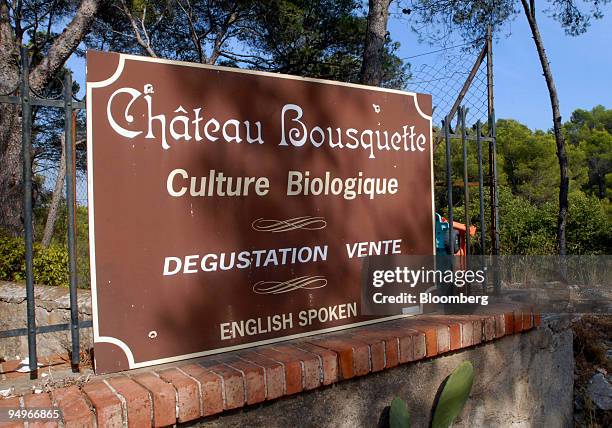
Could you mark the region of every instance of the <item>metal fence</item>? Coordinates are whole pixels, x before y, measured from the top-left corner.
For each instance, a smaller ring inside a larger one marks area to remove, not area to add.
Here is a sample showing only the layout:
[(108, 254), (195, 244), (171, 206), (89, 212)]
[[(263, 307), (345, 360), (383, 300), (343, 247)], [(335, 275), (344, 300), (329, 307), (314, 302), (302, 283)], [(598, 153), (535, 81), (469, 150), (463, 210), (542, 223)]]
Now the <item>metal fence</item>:
[[(29, 89), (29, 74), (30, 62), (27, 47), (21, 47), (21, 80), (18, 95), (11, 94), (0, 97), (0, 102), (16, 104), (21, 107), (22, 131), (22, 148), (24, 195), (23, 211), (24, 225), (26, 293), (27, 299), (27, 328), (25, 333), (22, 328), (0, 332), (0, 337), (11, 337), (28, 334), (28, 360), (32, 379), (37, 377), (38, 360), (36, 338), (37, 334), (69, 329), (71, 333), (71, 364), (74, 371), (78, 371), (80, 355), (79, 328), (91, 327), (91, 320), (79, 323), (77, 296), (77, 270), (75, 228), (76, 195), (75, 186), (76, 178), (75, 135), (75, 115), (77, 111), (85, 109), (84, 102), (75, 100), (72, 91), (72, 78), (70, 73), (65, 74), (62, 99), (50, 99), (37, 96)], [(37, 106), (64, 110), (63, 126), (65, 153), (65, 186), (67, 221), (67, 242), (69, 262), (70, 324), (60, 324), (36, 327), (35, 310), (33, 275), (33, 207), (32, 188), (33, 184), (32, 153), (32, 132), (33, 128), (32, 109)]]
[[(462, 206), (462, 219), (470, 230), (470, 187), (477, 187), (478, 208), (477, 223), (480, 232), (477, 247), (481, 254), (499, 254), (499, 228), (496, 149), (496, 136), (494, 102), (492, 36), (489, 30), (485, 38), (458, 45), (438, 48), (403, 59), (418, 62), (412, 65), (412, 79), (408, 82), (409, 90), (431, 94), (433, 99), (434, 144), (437, 150), (444, 143), (445, 177), (436, 177), (437, 208), (445, 207), (447, 218), (450, 224), (455, 220), (455, 210), (458, 201)], [(460, 145), (462, 163), (460, 171), (452, 171), (452, 147)], [(477, 174), (469, 176), (468, 155), (476, 152)], [(474, 246), (467, 232), (466, 239), (468, 259)], [(494, 277), (493, 285), (498, 285), (499, 281)]]
[[(85, 140), (79, 136), (85, 114), (85, 103), (75, 98), (71, 74), (66, 72), (61, 97), (52, 99), (33, 94), (29, 87), (29, 58), (27, 48), (21, 50), (21, 85), (14, 93), (0, 96), (0, 103), (12, 103), (21, 107), (24, 192), (24, 234), (26, 265), (27, 327), (0, 332), (0, 338), (28, 335), (29, 363), (32, 378), (37, 378), (37, 363), (36, 334), (71, 330), (71, 363), (74, 371), (78, 371), (80, 354), (79, 329), (92, 327), (92, 320), (78, 320), (77, 289), (79, 281), (88, 283), (88, 260), (80, 263), (76, 248), (77, 210), (87, 210), (87, 183), (84, 150), (76, 150)], [(411, 91), (428, 93), (433, 96), (434, 104), (435, 148), (445, 142), (445, 204), (449, 223), (453, 225), (457, 183), (453, 182), (451, 151), (454, 142), (461, 143), (463, 164), (461, 188), (467, 231), (470, 225), (469, 204), (470, 196), (467, 157), (469, 145), (477, 151), (478, 171), (477, 185), (479, 202), (478, 224), (480, 231), (479, 253), (499, 254), (499, 232), (497, 188), (495, 119), (493, 96), (493, 78), (491, 37), (490, 32), (475, 57), (463, 51), (442, 50), (443, 59), (432, 65), (425, 64), (413, 70), (413, 76), (408, 85)], [(43, 177), (42, 189), (49, 191), (55, 188), (58, 180), (63, 180), (61, 160), (56, 157), (43, 157), (32, 163), (31, 153), (33, 138), (32, 108), (52, 109), (63, 113), (62, 125), (54, 131), (63, 134), (65, 171), (65, 211), (67, 226), (67, 247), (69, 259), (70, 323), (36, 327), (33, 276), (33, 203), (32, 194), (33, 176)], [(486, 220), (485, 193), (487, 186), (489, 191), (489, 205), (490, 245), (488, 251), (485, 238)], [(467, 232), (467, 259), (474, 252)], [(452, 226), (449, 231), (449, 242), (453, 242)], [(495, 277), (492, 284), (496, 286), (499, 282)], [(485, 173), (485, 162), (489, 166)], [(456, 127), (451, 125), (456, 119)]]
[(443, 47), (404, 58), (411, 63), (411, 78), (408, 85), (411, 91), (431, 94), (434, 101), (433, 124), (439, 126), (451, 111), (456, 111), (456, 104), (459, 94), (463, 94), (460, 104), (468, 110), (466, 117), (467, 124), (474, 124), (479, 120), (483, 123), (487, 123), (489, 115), (487, 99), (489, 91), (488, 82), (487, 57), (482, 55), (485, 47), (486, 39), (455, 45)]

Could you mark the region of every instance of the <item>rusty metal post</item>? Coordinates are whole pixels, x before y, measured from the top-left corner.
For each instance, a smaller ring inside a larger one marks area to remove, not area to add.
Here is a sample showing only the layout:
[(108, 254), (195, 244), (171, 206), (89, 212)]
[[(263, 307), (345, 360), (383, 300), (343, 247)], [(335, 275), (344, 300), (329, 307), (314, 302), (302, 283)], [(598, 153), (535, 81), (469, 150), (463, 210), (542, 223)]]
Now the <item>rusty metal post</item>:
[(489, 143), (489, 176), (491, 215), (491, 232), (492, 254), (499, 255), (500, 248), (499, 237), (499, 225), (497, 175), (496, 152), (496, 131), (494, 103), (493, 71), (492, 46), (492, 31), (490, 25), (487, 30), (487, 79), (489, 135), (492, 139)]
[(489, 128), (489, 135), (491, 138), (489, 145), (489, 173), (490, 187), (491, 209), (491, 231), (493, 263), (493, 285), (494, 291), (497, 295), (501, 290), (501, 285), (499, 275), (499, 266), (497, 258), (500, 253), (499, 211), (499, 207), (496, 154), (496, 124), (494, 104), (493, 70), (492, 47), (492, 30), (490, 25), (487, 30), (487, 81)]
[(481, 129), (481, 124), (480, 119), (476, 125), (476, 136), (477, 148), (478, 166), (479, 188), (479, 209), (480, 234), (481, 253), (482, 255), (486, 254), (485, 247), (486, 249), (486, 232), (485, 225), (484, 202), (484, 188), (483, 171), (482, 152)]
[(462, 87), (450, 111), (447, 116), (448, 122), (452, 121), (453, 118), (468, 91), (471, 86), (474, 79), (484, 59), (485, 55), (487, 55), (487, 45), (486, 43), (482, 50), (479, 54), (471, 69), (469, 74)]
[(463, 174), (464, 196), (464, 206), (465, 216), (466, 236), (465, 234), (466, 250), (465, 258), (466, 260), (466, 266), (469, 266), (470, 244), (471, 241), (469, 232), (470, 228), (469, 207), (469, 195), (468, 168), (467, 158), (468, 152), (468, 147), (466, 125), (466, 118), (468, 109), (464, 107), (460, 110), (461, 136), (463, 155)]
[(64, 118), (65, 146), (66, 154), (65, 158), (66, 166), (66, 200), (68, 215), (68, 247), (70, 280), (69, 285), (70, 294), (71, 334), (72, 353), (71, 356), (71, 364), (73, 372), (78, 372), (79, 368), (80, 354), (77, 290), (76, 236), (75, 229), (75, 165), (73, 117), (72, 86), (72, 75), (67, 71), (64, 82)]
[(27, 47), (23, 46), (21, 50), (21, 77), (22, 139), (23, 172), (24, 194), (24, 234), (26, 267), (25, 265), (26, 281), (27, 311), (28, 345), (28, 358), (31, 378), (35, 380), (38, 376), (37, 348), (36, 339), (35, 298), (33, 279), (33, 250), (32, 197), (32, 170), (31, 147), (32, 111), (29, 83), (29, 56)]
[(451, 256), (454, 255), (455, 250), (454, 245), (453, 220), (453, 216), (452, 173), (451, 150), (450, 129), (449, 131), (450, 122), (448, 116), (443, 123), (446, 148), (446, 171), (448, 212), (449, 232), (449, 244), (451, 251)]

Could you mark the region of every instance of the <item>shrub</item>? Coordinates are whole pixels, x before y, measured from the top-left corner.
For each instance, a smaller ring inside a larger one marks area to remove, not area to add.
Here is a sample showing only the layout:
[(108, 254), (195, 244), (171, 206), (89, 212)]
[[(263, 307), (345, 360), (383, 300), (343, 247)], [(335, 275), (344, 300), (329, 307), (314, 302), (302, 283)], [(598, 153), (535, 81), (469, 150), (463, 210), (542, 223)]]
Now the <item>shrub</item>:
[(567, 241), (568, 253), (573, 254), (612, 254), (612, 224), (606, 215), (604, 202), (594, 196), (590, 196), (580, 191), (576, 191), (569, 195), (569, 208), (567, 224)]
[[(40, 244), (35, 243), (33, 249), (33, 275), (35, 283), (53, 286), (68, 286), (69, 281), (68, 264), (68, 254), (66, 248), (56, 245), (52, 245), (47, 248), (42, 247)], [(10, 281), (25, 281), (25, 247), (23, 239), (0, 235), (0, 279)]]
[(20, 272), (22, 264), (25, 258), (25, 249), (23, 240), (0, 235), (0, 279), (11, 281), (15, 279), (14, 277), (16, 273)]

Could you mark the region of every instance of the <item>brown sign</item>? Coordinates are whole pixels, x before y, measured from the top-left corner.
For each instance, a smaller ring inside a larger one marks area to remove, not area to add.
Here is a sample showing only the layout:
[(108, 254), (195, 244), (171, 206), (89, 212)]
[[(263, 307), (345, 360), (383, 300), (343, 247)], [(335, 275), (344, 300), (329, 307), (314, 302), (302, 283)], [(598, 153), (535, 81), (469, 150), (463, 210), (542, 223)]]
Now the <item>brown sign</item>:
[(96, 371), (104, 373), (134, 368), (253, 346), (382, 320), (360, 315), (360, 282), (365, 256), (376, 254), (434, 254), (432, 181), (431, 96), (283, 75), (90, 51), (87, 56), (87, 88), (90, 246)]

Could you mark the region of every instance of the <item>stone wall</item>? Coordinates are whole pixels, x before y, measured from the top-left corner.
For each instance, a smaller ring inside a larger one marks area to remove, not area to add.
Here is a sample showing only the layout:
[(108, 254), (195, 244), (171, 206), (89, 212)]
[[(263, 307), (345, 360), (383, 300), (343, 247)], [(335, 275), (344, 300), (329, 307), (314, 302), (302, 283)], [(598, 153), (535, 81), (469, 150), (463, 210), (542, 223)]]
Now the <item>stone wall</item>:
[[(507, 334), (499, 339), (395, 367), (271, 401), (223, 412), (219, 415), (199, 420), (195, 425), (215, 427), (240, 427), (244, 426), (279, 427), (295, 426), (314, 427), (326, 426), (343, 427), (376, 426), (385, 408), (396, 395), (408, 402), (413, 427), (428, 426), (434, 400), (441, 384), (457, 365), (466, 360), (472, 361), (475, 371), (475, 382), (467, 405), (454, 427), (492, 426), (515, 427), (572, 426), (573, 398), (573, 365), (572, 334), (567, 317), (543, 317), (540, 327), (517, 334)], [(36, 316), (38, 326), (70, 322), (69, 292), (67, 288), (36, 286)], [(0, 281), (0, 330), (26, 327), (26, 309), (25, 286), (18, 284)], [(65, 354), (70, 347), (69, 331), (37, 335), (38, 355)], [(27, 336), (0, 339), (0, 357), (9, 360), (27, 357)], [(79, 316), (82, 321), (91, 319), (90, 290), (79, 290)], [(91, 328), (81, 330), (82, 348), (91, 348)], [(496, 328), (487, 329), (487, 323), (483, 321), (483, 339)]]
[(325, 426), (344, 427), (375, 427), (383, 410), (397, 394), (407, 402), (414, 428), (428, 426), (433, 401), (440, 385), (456, 366), (464, 360), (472, 361), (475, 369), (475, 382), (466, 407), (453, 427), (572, 427), (573, 397), (573, 366), (572, 335), (567, 319), (556, 317), (544, 318), (541, 327), (525, 333), (512, 335), (472, 348), (406, 365), (339, 383), (329, 387), (303, 393), (267, 404), (247, 408), (196, 424), (208, 427), (321, 427)]
[[(375, 427), (394, 396), (400, 396), (408, 403), (413, 427), (428, 427), (435, 396), (446, 377), (464, 360), (472, 361), (475, 371), (475, 381), (468, 403), (454, 427), (492, 426), (499, 427), (572, 427), (573, 387), (573, 336), (567, 318), (545, 317), (515, 308), (499, 308), (489, 314), (462, 316), (429, 316), (413, 317), (291, 341), (105, 376), (87, 376), (83, 384), (67, 386), (61, 383), (37, 395), (27, 394), (35, 384), (26, 380), (19, 390), (14, 389), (11, 394), (25, 394), (21, 399), (16, 396), (7, 398), (4, 403), (27, 406), (32, 398), (57, 401), (67, 417), (100, 426), (109, 426), (111, 419), (124, 427), (131, 419), (134, 426), (153, 423), (162, 426), (178, 423), (214, 427)], [(37, 314), (41, 323), (67, 322), (69, 317), (67, 289), (40, 287), (37, 291)], [(22, 286), (4, 283), (0, 288), (1, 328), (23, 327), (25, 323), (25, 293)], [(63, 353), (69, 346), (68, 332), (39, 336), (41, 353)], [(0, 342), (10, 352), (27, 353), (26, 340), (24, 336), (11, 346), (5, 339)], [(79, 294), (82, 318), (89, 319), (88, 292), (83, 291)], [(0, 380), (0, 389), (16, 386), (7, 372), (5, 381)], [(83, 332), (85, 346), (89, 345), (90, 329)], [(142, 423), (134, 423), (136, 417), (143, 417)]]
[[(64, 287), (35, 286), (36, 320), (38, 326), (66, 323), (70, 323), (70, 312), (69, 289)], [(9, 282), (0, 281), (0, 331), (27, 327), (26, 296), (25, 285)], [(66, 355), (71, 346), (70, 333), (67, 329), (66, 331), (47, 333), (37, 335), (37, 352), (39, 356), (62, 354)], [(27, 336), (0, 338), (0, 358), (7, 360), (22, 359), (28, 355)], [(89, 290), (78, 289), (79, 320), (91, 320), (92, 316), (91, 307), (91, 294)], [(89, 349), (92, 345), (92, 328), (81, 329), (81, 349)]]

